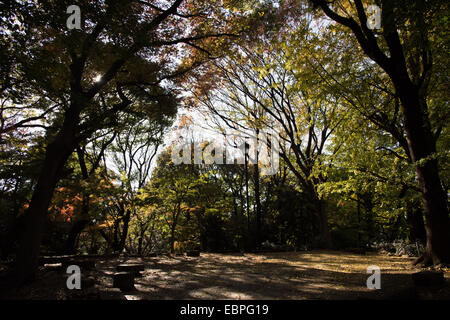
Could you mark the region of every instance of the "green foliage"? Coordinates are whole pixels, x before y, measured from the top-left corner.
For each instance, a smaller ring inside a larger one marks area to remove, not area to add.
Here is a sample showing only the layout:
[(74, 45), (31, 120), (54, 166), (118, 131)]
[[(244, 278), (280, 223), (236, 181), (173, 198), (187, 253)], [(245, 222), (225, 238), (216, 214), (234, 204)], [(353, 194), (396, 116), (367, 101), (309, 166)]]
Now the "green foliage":
[[(62, 253), (77, 223), (83, 225), (76, 235), (79, 252), (125, 251), (143, 255), (156, 251), (183, 251), (201, 248), (206, 251), (255, 250), (258, 237), (282, 249), (305, 249), (315, 245), (318, 234), (328, 227), (332, 245), (337, 248), (365, 246), (379, 240), (412, 239), (407, 215), (421, 207), (417, 170), (436, 160), (444, 189), (448, 193), (450, 186), (448, 111), (448, 3), (444, 1), (390, 1), (395, 13), (399, 40), (403, 48), (407, 73), (419, 91), (437, 151), (413, 163), (405, 129), (404, 110), (394, 83), (383, 68), (360, 45), (350, 29), (327, 19), (319, 9), (324, 2), (344, 17), (359, 20), (353, 1), (246, 1), (224, 0), (204, 1), (184, 0), (177, 11), (155, 24), (155, 18), (166, 9), (134, 1), (85, 1), (79, 3), (84, 19), (84, 30), (67, 30), (65, 10), (71, 1), (12, 1), (0, 20), (0, 230), (5, 239), (13, 233), (29, 203), (39, 179), (48, 146), (63, 130), (74, 129), (73, 153), (61, 167), (50, 205), (43, 247), (45, 253)], [(171, 146), (161, 151), (181, 104), (211, 113), (221, 133), (227, 129), (275, 129), (282, 139), (280, 171), (274, 176), (261, 176), (255, 165), (175, 165), (171, 160)], [(385, 33), (389, 26), (373, 31), (374, 40), (384, 55), (389, 49)], [(74, 119), (73, 127), (63, 126)], [(377, 1), (362, 1), (366, 6)]]

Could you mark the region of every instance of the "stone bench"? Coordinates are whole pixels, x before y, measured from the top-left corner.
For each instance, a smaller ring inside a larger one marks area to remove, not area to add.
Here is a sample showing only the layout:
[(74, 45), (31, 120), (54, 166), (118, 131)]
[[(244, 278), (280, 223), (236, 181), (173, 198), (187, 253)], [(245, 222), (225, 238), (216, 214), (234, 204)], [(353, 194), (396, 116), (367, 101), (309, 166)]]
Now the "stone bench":
[(50, 264), (44, 264), (43, 267), (44, 267), (46, 271), (50, 271), (61, 272), (66, 271), (63, 268), (63, 264), (61, 263), (52, 263)]
[(135, 289), (134, 284), (135, 273), (133, 272), (118, 272), (114, 274), (113, 275), (113, 286), (114, 288), (118, 288), (123, 291), (131, 291)]
[(122, 292), (119, 288), (107, 288), (109, 289), (101, 290), (99, 293), (99, 299), (102, 300), (127, 300), (123, 293)]
[(75, 256), (71, 255), (64, 255), (60, 256), (43, 256), (39, 258), (39, 265), (43, 266), (46, 264), (52, 264), (63, 263), (72, 259), (74, 259)]
[(50, 256), (48, 257), (41, 257), (39, 260), (39, 265), (49, 269), (53, 268), (57, 268), (56, 265), (61, 265), (64, 272), (67, 268), (67, 267), (71, 265), (75, 265), (79, 266), (83, 270), (91, 270), (95, 269), (96, 265), (96, 261), (93, 259), (86, 258), (82, 256)]
[[(90, 288), (95, 287), (96, 283), (96, 281), (94, 277), (81, 274), (81, 289), (86, 289)], [(63, 274), (62, 277), (64, 283), (63, 286), (66, 287), (68, 278), (73, 275), (71, 274)]]
[(81, 259), (83, 260), (73, 259), (69, 259), (71, 260), (64, 261), (62, 264), (64, 271), (68, 269), (66, 268), (71, 265), (76, 265), (80, 268), (82, 272), (88, 270), (94, 270), (96, 267), (96, 261), (92, 260), (87, 260)]
[(116, 266), (116, 270), (119, 272), (130, 272), (134, 273), (135, 276), (138, 277), (142, 275), (141, 272), (145, 270), (145, 266), (142, 264), (121, 264)]
[(416, 273), (412, 274), (412, 278), (415, 285), (418, 286), (436, 286), (444, 284), (444, 273), (441, 271), (421, 271)]
[(73, 260), (75, 261), (65, 261), (61, 263), (44, 264), (44, 266), (45, 270), (50, 271), (63, 272), (65, 273), (70, 265), (75, 265), (79, 267), (80, 267), (81, 272), (89, 270), (94, 270), (95, 268), (95, 261), (79, 261)]
[(193, 251), (189, 251), (185, 254), (189, 257), (199, 257), (200, 255), (200, 251), (196, 250), (191, 250)]

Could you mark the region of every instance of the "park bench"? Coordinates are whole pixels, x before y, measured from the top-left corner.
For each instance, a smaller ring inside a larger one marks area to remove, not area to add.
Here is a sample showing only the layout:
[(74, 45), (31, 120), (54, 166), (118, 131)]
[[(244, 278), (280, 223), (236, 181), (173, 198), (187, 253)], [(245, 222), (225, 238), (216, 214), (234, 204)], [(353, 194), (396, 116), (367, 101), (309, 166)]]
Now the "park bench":
[(143, 264), (138, 264), (132, 263), (134, 264), (121, 264), (116, 267), (116, 270), (119, 272), (133, 272), (136, 277), (140, 277), (142, 275), (140, 271), (144, 271), (145, 267)]
[(118, 288), (122, 291), (131, 291), (135, 289), (134, 284), (135, 272), (117, 272), (113, 274), (113, 286), (114, 288)]
[(200, 255), (200, 251), (196, 250), (191, 250), (193, 251), (187, 251), (186, 255), (189, 257), (199, 257)]

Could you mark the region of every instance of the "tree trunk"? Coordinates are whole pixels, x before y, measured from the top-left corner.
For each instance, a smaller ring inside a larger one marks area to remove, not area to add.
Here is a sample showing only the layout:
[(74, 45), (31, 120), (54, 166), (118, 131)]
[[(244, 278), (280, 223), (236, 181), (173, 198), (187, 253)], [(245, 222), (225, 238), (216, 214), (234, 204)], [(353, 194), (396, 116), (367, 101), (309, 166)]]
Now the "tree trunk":
[(64, 250), (66, 254), (74, 254), (76, 251), (76, 241), (78, 236), (89, 223), (90, 221), (88, 218), (90, 201), (89, 200), (89, 194), (83, 192), (82, 205), (79, 220), (74, 223), (69, 233), (68, 237), (66, 241), (65, 248)]
[(331, 239), (328, 226), (327, 215), (325, 207), (325, 204), (323, 200), (317, 197), (314, 201), (315, 208), (319, 226), (319, 247), (322, 248), (331, 248)]
[(19, 241), (19, 247), (16, 258), (16, 284), (20, 285), (25, 281), (34, 279), (35, 274), (37, 270), (41, 241), (45, 223), (47, 218), (48, 208), (52, 198), (57, 183), (60, 179), (63, 167), (76, 147), (76, 138), (77, 126), (79, 122), (80, 107), (76, 102), (72, 102), (71, 106), (66, 112), (63, 124), (61, 129), (57, 134), (53, 142), (48, 144), (42, 168), (27, 211), (24, 217), (24, 229)]
[(403, 115), (406, 134), (412, 160), (414, 163), (422, 195), (425, 216), (426, 218), (426, 231), (427, 237), (426, 252), (420, 261), (427, 265), (445, 263), (450, 263), (450, 222), (447, 205), (447, 196), (442, 186), (439, 175), (437, 159), (435, 158), (436, 150), (436, 141), (432, 133), (427, 111), (426, 101), (420, 98), (418, 90), (414, 85), (406, 83), (397, 84), (397, 88), (403, 108)]
[(255, 216), (256, 220), (256, 248), (259, 249), (261, 245), (261, 204), (260, 185), (259, 181), (260, 179), (259, 170), (258, 159), (258, 155), (256, 152), (256, 159), (254, 167), (254, 182), (255, 200), (256, 212)]
[(75, 222), (70, 231), (67, 239), (65, 245), (65, 254), (73, 254), (77, 251), (76, 244), (76, 240), (78, 236), (84, 229), (89, 223), (90, 221), (86, 219), (84, 219)]
[(47, 211), (62, 170), (64, 165), (71, 154), (74, 150), (74, 136), (64, 130), (62, 130), (54, 141), (47, 146), (46, 155), (41, 173), (37, 183), (28, 209), (24, 218), (24, 229), (19, 244), (19, 248), (16, 259), (16, 270), (17, 280), (19, 285), (25, 281), (34, 279), (38, 264), (38, 260), (42, 235), (47, 216)]
[(410, 239), (413, 241), (419, 241), (423, 244), (426, 244), (426, 231), (424, 223), (423, 214), (421, 208), (414, 208), (410, 206), (407, 209), (407, 221), (409, 226), (410, 232)]
[[(383, 1), (382, 17), (383, 21), (383, 35), (388, 45), (390, 53), (390, 59), (383, 62), (384, 68), (392, 80), (401, 103), (404, 126), (411, 158), (414, 164), (421, 191), (426, 221), (426, 230), (427, 238), (426, 253), (416, 262), (422, 262), (426, 265), (445, 263), (450, 263), (450, 222), (447, 204), (447, 195), (443, 188), (440, 180), (436, 155), (436, 139), (432, 131), (429, 116), (429, 112), (424, 94), (427, 90), (427, 85), (425, 79), (427, 75), (427, 69), (431, 70), (431, 60), (422, 54), (422, 62), (423, 74), (417, 73), (411, 77), (408, 71), (405, 55), (398, 33), (394, 11), (394, 1)], [(423, 26), (424, 45), (428, 44), (427, 29)], [(419, 10), (417, 18), (422, 20), (424, 12)]]
[(121, 253), (124, 249), (126, 240), (128, 233), (129, 223), (131, 215), (131, 210), (128, 209), (125, 214), (123, 218), (123, 227), (122, 232), (120, 237), (120, 241), (117, 248), (119, 253)]
[(141, 256), (143, 255), (143, 244), (144, 236), (145, 236), (144, 232), (141, 232), (141, 233), (138, 239), (138, 245), (137, 254)]
[[(312, 0), (312, 2), (320, 6), (326, 15), (337, 22), (351, 29), (366, 55), (383, 68), (391, 79), (401, 102), (404, 125), (411, 157), (414, 164), (421, 191), (426, 221), (426, 230), (427, 238), (426, 253), (417, 262), (422, 262), (426, 265), (445, 263), (450, 263), (450, 222), (447, 204), (447, 195), (442, 186), (439, 174), (436, 156), (436, 140), (431, 129), (426, 100), (422, 93), (427, 91), (427, 78), (432, 67), (431, 52), (427, 54), (428, 40), (427, 28), (424, 23), (424, 17), (423, 2), (414, 2), (413, 4), (418, 6), (416, 18), (421, 25), (422, 41), (418, 43), (418, 50), (421, 54), (421, 71), (416, 72), (410, 77), (406, 61), (406, 51), (402, 44), (398, 30), (395, 9), (395, 1), (382, 1), (382, 13), (383, 37), (388, 47), (390, 55), (385, 55), (378, 45), (375, 37), (371, 31), (360, 27), (354, 20), (343, 17), (331, 10), (326, 1), (320, 0)], [(360, 10), (364, 10), (361, 1), (355, 1), (359, 6)], [(365, 23), (365, 18), (360, 22)]]
[(203, 230), (200, 235), (200, 240), (202, 251), (207, 252), (205, 251), (209, 251), (210, 248), (208, 248), (208, 239), (207, 235)]
[(174, 241), (175, 243), (175, 226), (172, 226), (171, 230), (170, 241), (170, 249), (172, 254), (176, 253), (175, 252)]
[(249, 193), (249, 186), (248, 167), (248, 150), (247, 145), (246, 143), (245, 155), (244, 159), (245, 159), (244, 167), (245, 169), (245, 177), (246, 197), (246, 203), (247, 223), (247, 230), (249, 236), (251, 234), (250, 217), (250, 212)]

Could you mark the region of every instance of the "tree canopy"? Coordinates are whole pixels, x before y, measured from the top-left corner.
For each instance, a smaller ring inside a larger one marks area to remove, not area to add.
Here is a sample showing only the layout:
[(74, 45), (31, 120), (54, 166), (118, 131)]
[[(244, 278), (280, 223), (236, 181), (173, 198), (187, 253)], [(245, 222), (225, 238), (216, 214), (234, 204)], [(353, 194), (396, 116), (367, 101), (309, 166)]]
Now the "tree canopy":
[[(156, 252), (212, 251), (303, 250), (314, 248), (366, 248), (400, 239), (421, 248), (417, 262), (430, 265), (450, 263), (450, 224), (448, 210), (449, 175), (448, 2), (426, 0), (334, 1), (310, 0), (210, 0), (134, 1), (80, 1), (81, 28), (70, 29), (67, 25), (69, 1), (10, 1), (1, 5), (0, 32), (0, 201), (1, 259), (15, 259), (15, 278), (19, 284), (34, 276), (41, 254), (108, 253), (114, 252), (146, 255)], [(221, 157), (218, 149), (213, 148), (228, 131), (240, 137), (226, 147), (242, 153), (241, 161), (197, 162), (195, 151)], [(273, 153), (279, 155), (277, 170), (268, 174), (266, 159), (249, 145), (252, 138)], [(192, 151), (189, 164), (174, 162), (173, 155), (180, 149)], [(269, 132), (269, 138), (278, 136), (279, 148), (269, 139), (263, 143), (259, 135)], [(367, 7), (375, 7), (380, 17), (372, 16)]]

